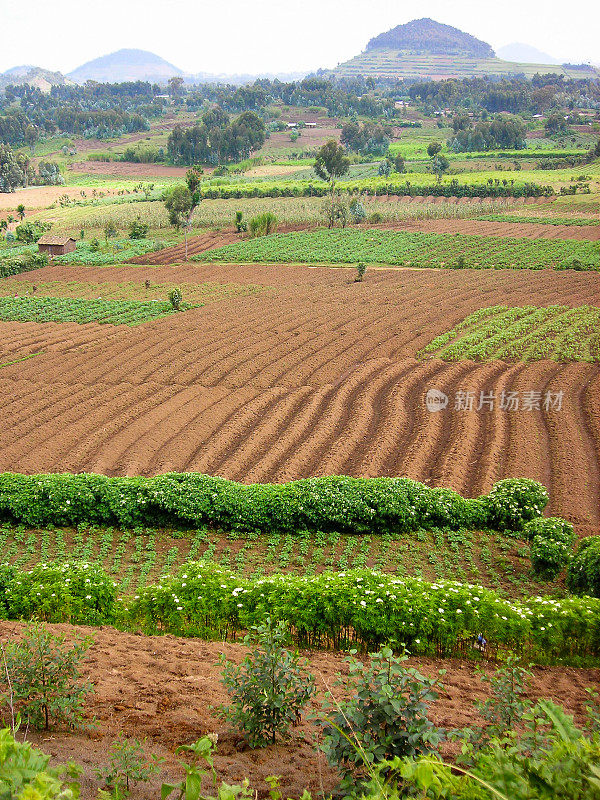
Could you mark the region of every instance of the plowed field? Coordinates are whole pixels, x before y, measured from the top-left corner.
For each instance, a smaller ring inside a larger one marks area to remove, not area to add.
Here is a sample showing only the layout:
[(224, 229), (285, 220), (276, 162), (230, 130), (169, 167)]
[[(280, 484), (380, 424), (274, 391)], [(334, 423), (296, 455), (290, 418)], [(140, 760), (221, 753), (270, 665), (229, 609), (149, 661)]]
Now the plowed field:
[[(94, 471), (110, 474), (154, 474), (172, 470), (196, 470), (244, 481), (279, 481), (305, 476), (344, 473), (357, 476), (406, 475), (437, 485), (449, 485), (466, 494), (480, 494), (503, 476), (524, 476), (542, 480), (551, 490), (550, 511), (573, 520), (580, 534), (596, 532), (600, 523), (600, 365), (592, 363), (529, 363), (417, 360), (414, 355), (430, 341), (478, 309), (494, 305), (600, 305), (600, 287), (596, 273), (379, 270), (368, 273), (363, 284), (353, 283), (354, 270), (284, 266), (238, 267), (200, 264), (175, 267), (122, 266), (103, 268), (53, 266), (25, 276), (22, 280), (91, 282), (185, 284), (213, 282), (277, 286), (272, 291), (224, 300), (136, 328), (52, 323), (1, 323), (0, 378), (4, 412), (0, 438), (0, 471)], [(454, 397), (459, 390), (475, 392), (564, 392), (562, 410), (454, 410)], [(437, 413), (427, 411), (424, 394), (434, 387), (450, 397), (448, 408)]]

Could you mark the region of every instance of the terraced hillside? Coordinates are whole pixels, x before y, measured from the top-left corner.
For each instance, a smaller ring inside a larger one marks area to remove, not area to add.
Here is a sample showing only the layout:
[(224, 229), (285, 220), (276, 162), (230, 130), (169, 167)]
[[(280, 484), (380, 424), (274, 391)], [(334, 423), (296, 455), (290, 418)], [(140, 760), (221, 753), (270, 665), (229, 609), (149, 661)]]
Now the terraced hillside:
[(592, 67), (575, 69), (571, 67), (551, 65), (510, 62), (497, 58), (476, 58), (459, 55), (442, 55), (390, 49), (379, 49), (364, 52), (337, 66), (332, 73), (338, 77), (370, 76), (374, 77), (409, 78), (419, 78), (435, 80), (491, 76), (505, 76), (523, 74), (530, 79), (537, 73), (543, 74), (550, 73), (562, 74), (570, 78), (583, 78), (598, 77), (598, 70)]

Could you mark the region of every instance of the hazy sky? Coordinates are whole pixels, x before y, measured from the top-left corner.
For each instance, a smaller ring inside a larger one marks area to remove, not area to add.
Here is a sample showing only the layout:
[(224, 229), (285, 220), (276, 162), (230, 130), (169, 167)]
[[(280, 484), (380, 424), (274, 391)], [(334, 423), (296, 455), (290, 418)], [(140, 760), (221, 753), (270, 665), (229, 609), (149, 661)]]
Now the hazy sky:
[(384, 0), (220, 0), (15, 0), (0, 0), (1, 45), (0, 50), (0, 72), (15, 65), (32, 64), (66, 72), (93, 58), (126, 47), (149, 49), (187, 72), (287, 72), (332, 67), (361, 51), (372, 36), (412, 19), (427, 16), (470, 33), (490, 43), (495, 48), (515, 41), (529, 44), (562, 60), (600, 62), (600, 1), (580, 0), (571, 6), (557, 0), (506, 0), (492, 3), (488, 0), (423, 0), (419, 3), (403, 3)]

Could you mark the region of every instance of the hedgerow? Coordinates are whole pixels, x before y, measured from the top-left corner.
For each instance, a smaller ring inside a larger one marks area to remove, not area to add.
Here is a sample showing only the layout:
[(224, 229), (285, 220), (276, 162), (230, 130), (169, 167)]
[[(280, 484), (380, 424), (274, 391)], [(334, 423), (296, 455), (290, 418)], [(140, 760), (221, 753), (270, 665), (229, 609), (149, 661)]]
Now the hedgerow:
[[(461, 184), (456, 180), (444, 183), (418, 185), (408, 181), (395, 181), (382, 178), (369, 178), (355, 181), (341, 181), (338, 185), (340, 190), (351, 194), (362, 193), (368, 195), (468, 197), (534, 197), (551, 196), (556, 193), (550, 185), (545, 186), (529, 183), (510, 185), (483, 183)], [(201, 194), (204, 199), (223, 199), (255, 197), (323, 197), (328, 193), (328, 184), (297, 180), (295, 181), (268, 181), (248, 183), (235, 183), (223, 185), (210, 185), (202, 188)]]
[(301, 576), (281, 574), (263, 578), (243, 578), (216, 565), (203, 562), (187, 562), (175, 576), (163, 576), (158, 583), (138, 590), (136, 596), (116, 599), (116, 584), (99, 566), (82, 562), (62, 564), (41, 564), (26, 573), (12, 568), (3, 571), (0, 586), (0, 606), (5, 617), (91, 625), (112, 624), (150, 634), (167, 633), (211, 639), (230, 639), (268, 620), (285, 623), (297, 644), (304, 647), (359, 648), (367, 652), (387, 643), (405, 644), (411, 652), (427, 655), (463, 654), (478, 633), (483, 634), (492, 653), (501, 646), (546, 662), (558, 659), (574, 662), (581, 658), (600, 655), (600, 599), (572, 597), (560, 600), (538, 597), (517, 601), (508, 600), (480, 586), (450, 581), (427, 582), (418, 578), (401, 578), (366, 568)]
[(172, 473), (154, 477), (109, 477), (87, 473), (26, 475), (4, 472), (0, 477), (0, 518), (36, 526), (88, 523), (132, 527), (139, 525), (197, 528), (207, 525), (233, 531), (296, 533), (304, 531), (336, 531), (356, 534), (412, 531), (421, 528), (520, 530), (526, 522), (541, 515), (549, 495), (541, 484), (527, 479), (507, 479), (496, 483), (489, 495), (470, 500), (449, 489), (430, 487), (407, 478), (356, 478), (341, 476), (303, 479), (282, 484), (242, 484), (222, 478), (193, 473)]
[(417, 578), (401, 578), (371, 570), (357, 570), (308, 576), (276, 575), (264, 578), (244, 579), (215, 565), (190, 561), (175, 577), (165, 576), (156, 585), (140, 590), (136, 597), (124, 603), (120, 616), (146, 633), (164, 632), (212, 638), (233, 636), (238, 632), (263, 623), (267, 617), (285, 623), (300, 646), (344, 648), (353, 645), (367, 651), (389, 642), (404, 643), (412, 653), (445, 655), (459, 652), (466, 642), (481, 632), (489, 643), (532, 654), (542, 660), (600, 654), (600, 600), (589, 598), (571, 598), (560, 600), (533, 598), (518, 602), (501, 598), (496, 592), (477, 586), (450, 581), (427, 582)]

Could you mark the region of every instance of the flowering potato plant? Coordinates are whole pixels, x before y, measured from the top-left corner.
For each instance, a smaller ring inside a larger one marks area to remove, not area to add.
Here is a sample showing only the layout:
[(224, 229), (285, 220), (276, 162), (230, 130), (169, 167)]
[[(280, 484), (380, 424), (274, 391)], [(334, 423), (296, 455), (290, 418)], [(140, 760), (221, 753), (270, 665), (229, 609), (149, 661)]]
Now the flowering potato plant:
[(48, 622), (59, 622), (66, 621), (76, 624), (103, 624), (112, 620), (115, 601), (115, 584), (102, 569), (95, 565), (82, 562), (72, 562), (60, 564), (39, 564), (31, 570), (15, 574), (12, 580), (3, 587), (3, 598), (9, 618), (21, 618), (28, 619), (34, 616)]
[(221, 478), (194, 473), (173, 473), (152, 477), (109, 477), (91, 474), (54, 474), (26, 475), (0, 473), (0, 518), (32, 525), (76, 525), (80, 523), (115, 525), (123, 527), (140, 525), (197, 528), (208, 525), (231, 531), (297, 533), (304, 531), (335, 531), (358, 534), (369, 533), (402, 532), (440, 527), (455, 529), (462, 527), (520, 530), (525, 522), (542, 515), (549, 494), (541, 484), (527, 479), (509, 479), (496, 483), (489, 495), (467, 500), (450, 489), (432, 488), (407, 478), (354, 478), (342, 476), (303, 479), (283, 484), (241, 484)]
[(213, 564), (188, 563), (175, 577), (164, 576), (158, 585), (140, 590), (137, 596), (124, 603), (123, 619), (149, 633), (161, 631), (182, 635), (229, 636), (263, 623), (268, 618), (286, 623), (294, 639), (303, 647), (331, 646), (341, 648), (355, 645), (366, 651), (391, 642), (404, 645), (412, 652), (426, 654), (454, 653), (463, 641), (482, 632), (488, 642), (503, 645), (515, 650), (543, 651), (544, 657), (579, 654), (596, 654), (600, 652), (600, 600), (589, 598), (571, 598), (560, 600), (532, 598), (518, 602), (503, 599), (495, 592), (478, 586), (450, 581), (429, 582), (416, 578), (401, 578), (367, 569), (307, 576), (275, 575), (265, 578), (243, 579)]

